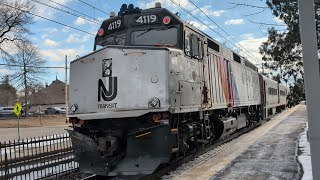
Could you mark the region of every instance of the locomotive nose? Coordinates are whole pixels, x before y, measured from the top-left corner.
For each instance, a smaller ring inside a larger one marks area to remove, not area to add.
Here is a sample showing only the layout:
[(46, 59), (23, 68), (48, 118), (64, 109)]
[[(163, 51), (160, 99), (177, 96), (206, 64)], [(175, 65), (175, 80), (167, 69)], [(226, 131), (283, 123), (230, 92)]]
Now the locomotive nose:
[[(169, 107), (169, 94), (167, 90), (169, 85), (168, 64), (169, 54), (167, 50), (163, 49), (140, 49), (126, 48), (107, 47), (96, 52), (71, 64), (70, 83), (70, 94), (69, 103), (74, 111), (70, 111), (70, 116), (82, 119), (89, 119), (93, 118), (97, 119), (118, 117), (122, 114), (127, 117), (133, 117), (145, 114), (151, 111), (159, 110), (167, 111)], [(90, 61), (86, 61), (86, 59), (94, 59)], [(86, 71), (91, 74), (82, 73)]]

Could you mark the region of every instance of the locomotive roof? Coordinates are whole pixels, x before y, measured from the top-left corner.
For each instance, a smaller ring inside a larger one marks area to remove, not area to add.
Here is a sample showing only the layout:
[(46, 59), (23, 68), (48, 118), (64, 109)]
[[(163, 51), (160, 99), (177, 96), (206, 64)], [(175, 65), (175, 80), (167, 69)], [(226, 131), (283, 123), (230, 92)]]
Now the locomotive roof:
[[(150, 8), (148, 9), (144, 9), (138, 12), (128, 13), (118, 16), (111, 17), (109, 18), (104, 20), (100, 28), (102, 28), (106, 26), (106, 24), (107, 24), (118, 18), (126, 16), (135, 15), (141, 15), (155, 13), (165, 16), (166, 15), (170, 15), (170, 17), (174, 19), (176, 22), (186, 26), (198, 33), (212, 40), (214, 40), (214, 39), (210, 37), (210, 36), (194, 26), (188, 22), (184, 20), (178, 16), (167, 9), (165, 8)], [(96, 38), (100, 36), (96, 35)]]
[[(163, 17), (166, 16), (170, 16), (170, 17), (175, 23), (176, 24), (180, 24), (186, 26), (201, 35), (207, 38), (216, 43), (220, 46), (240, 56), (244, 63), (247, 63), (256, 68), (257, 68), (255, 65), (245, 58), (234, 52), (220, 43), (220, 42), (216, 40), (207, 34), (191, 24), (183, 19), (179, 16), (173, 13), (167, 9), (166, 8), (162, 8), (152, 7), (154, 8), (144, 9), (139, 9), (138, 11), (134, 11), (134, 10), (130, 12), (126, 11), (125, 13), (121, 12), (121, 13), (119, 11), (119, 14), (123, 13), (122, 15), (115, 16), (104, 20), (100, 28), (104, 29), (108, 29), (108, 25), (112, 22), (118, 19), (124, 19), (124, 17), (128, 17), (133, 16), (137, 17), (139, 15), (149, 15), (153, 13)], [(132, 22), (133, 18), (126, 18), (125, 22), (125, 26), (132, 25), (137, 25)], [(96, 38), (101, 38), (97, 33)]]

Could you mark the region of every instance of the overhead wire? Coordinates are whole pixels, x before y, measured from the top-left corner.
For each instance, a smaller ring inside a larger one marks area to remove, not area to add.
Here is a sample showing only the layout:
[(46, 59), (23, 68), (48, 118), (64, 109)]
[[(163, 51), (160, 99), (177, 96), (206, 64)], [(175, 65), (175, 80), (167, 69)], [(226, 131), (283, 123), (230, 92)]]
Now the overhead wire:
[[(25, 67), (31, 68), (44, 68), (48, 69), (53, 68), (57, 69), (58, 68), (64, 69), (67, 67), (57, 66), (32, 66), (28, 65)], [(4, 66), (15, 67), (24, 67), (23, 65), (13, 64), (0, 64), (0, 66)], [(69, 69), (68, 67), (67, 69)]]
[(237, 47), (232, 43), (228, 40), (228, 39), (223, 36), (218, 32), (216, 31), (211, 27), (207, 25), (198, 18), (192, 14), (187, 10), (178, 4), (173, 0), (169, 0), (181, 9), (187, 13), (192, 17), (198, 21), (203, 25), (210, 29), (211, 30), (219, 36), (228, 42), (234, 46), (232, 47)]
[[(232, 42), (227, 38), (222, 35), (222, 34), (215, 30), (210, 26), (209, 26), (205, 23), (202, 21), (197, 17), (191, 13), (186, 9), (179, 4), (173, 0), (170, 0), (171, 2), (184, 11), (199, 22), (200, 23), (212, 31), (220, 37), (224, 39), (226, 42), (230, 43), (233, 47), (230, 48), (234, 48), (234, 47), (246, 54), (252, 58), (252, 56), (248, 53), (244, 51), (238, 46)], [(257, 58), (253, 58), (256, 61)]]
[(258, 60), (258, 58), (257, 58), (250, 52), (239, 43), (228, 33), (220, 26), (211, 18), (197, 5), (192, 1), (194, 0), (188, 0), (201, 12), (212, 22), (220, 29), (229, 37), (239, 46), (248, 53), (245, 53), (248, 55), (249, 54), (251, 58), (252, 58), (256, 61), (258, 62), (262, 60)]
[(107, 12), (100, 9), (96, 7), (81, 0), (77, 0), (80, 2), (95, 9), (108, 15), (109, 15), (111, 14)]
[(4, 5), (17, 10), (24, 12), (29, 14), (40, 18), (43, 19), (53, 22), (57, 24), (59, 24), (72, 29), (85, 33), (90, 35), (95, 36), (95, 34), (91, 33), (81, 29), (65, 24), (51, 19), (38, 15), (29, 11), (24, 10), (10, 5), (0, 2), (0, 4)]
[(32, 1), (47, 7), (49, 7), (53, 9), (55, 9), (59, 11), (63, 12), (67, 14), (69, 14), (76, 17), (83, 19), (87, 21), (89, 21), (96, 24), (101, 24), (101, 22), (94, 20), (92, 20), (84, 16), (84, 17), (78, 15), (68, 11), (61, 9), (45, 3), (41, 2), (37, 0), (30, 0)]
[(267, 23), (257, 22), (256, 22), (252, 20), (248, 19), (249, 21), (255, 24), (257, 24), (269, 26), (282, 26), (282, 27), (287, 25), (275, 24)]
[(47, 0), (49, 1), (60, 6), (70, 10), (77, 13), (81, 15), (89, 18), (93, 20), (97, 20), (97, 19), (93, 17), (83, 13), (79, 11), (73, 9), (69, 7), (57, 2), (52, 0)]

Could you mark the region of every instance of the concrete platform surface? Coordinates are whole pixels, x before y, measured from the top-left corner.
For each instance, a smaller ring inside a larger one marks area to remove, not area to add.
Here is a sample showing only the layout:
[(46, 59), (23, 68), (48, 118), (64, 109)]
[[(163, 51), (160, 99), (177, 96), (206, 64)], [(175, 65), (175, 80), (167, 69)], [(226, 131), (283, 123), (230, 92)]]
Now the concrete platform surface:
[[(224, 179), (259, 179), (259, 172), (263, 172), (263, 170), (254, 171), (254, 168), (259, 168), (263, 169), (262, 164), (269, 165), (273, 160), (275, 164), (290, 156), (292, 161), (295, 161), (295, 154), (297, 147), (297, 140), (299, 133), (303, 130), (306, 120), (306, 109), (304, 105), (298, 105), (277, 115), (262, 125), (247, 133), (226, 143), (221, 145), (189, 162), (184, 164), (175, 170), (162, 177), (162, 179), (169, 180), (193, 180)], [(291, 133), (290, 140), (286, 137), (287, 141), (283, 143), (282, 138)], [(282, 146), (286, 146), (291, 145), (287, 150), (281, 150)], [(272, 167), (263, 167), (266, 169), (276, 167), (272, 165)], [(238, 174), (234, 174), (230, 171), (238, 172)], [(292, 168), (287, 171), (296, 170)], [(261, 147), (256, 145), (261, 143)], [(285, 153), (293, 153), (293, 155), (287, 154)], [(249, 174), (255, 174), (251, 177)], [(301, 173), (298, 169), (297, 173)], [(287, 163), (286, 167), (290, 165)], [(291, 134), (293, 131), (296, 133)], [(270, 162), (267, 162), (268, 158)], [(281, 160), (276, 160), (281, 158)]]
[(304, 130), (307, 119), (307, 115), (306, 106), (300, 104), (297, 109), (271, 130), (258, 140), (243, 153), (235, 159), (225, 168), (211, 178), (214, 180), (218, 179), (229, 180), (279, 180), (277, 179), (296, 180), (301, 179), (303, 175), (303, 169), (298, 160), (298, 148), (299, 136)]

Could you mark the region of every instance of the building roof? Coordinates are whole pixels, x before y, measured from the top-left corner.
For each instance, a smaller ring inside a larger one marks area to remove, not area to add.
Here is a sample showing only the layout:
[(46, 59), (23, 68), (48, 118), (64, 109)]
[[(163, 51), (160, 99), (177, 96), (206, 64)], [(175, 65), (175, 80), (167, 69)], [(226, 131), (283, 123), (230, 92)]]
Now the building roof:
[(39, 90), (38, 92), (31, 96), (31, 104), (34, 105), (39, 105), (58, 104), (65, 104), (65, 83), (57, 79), (56, 79), (48, 86), (43, 89)]

